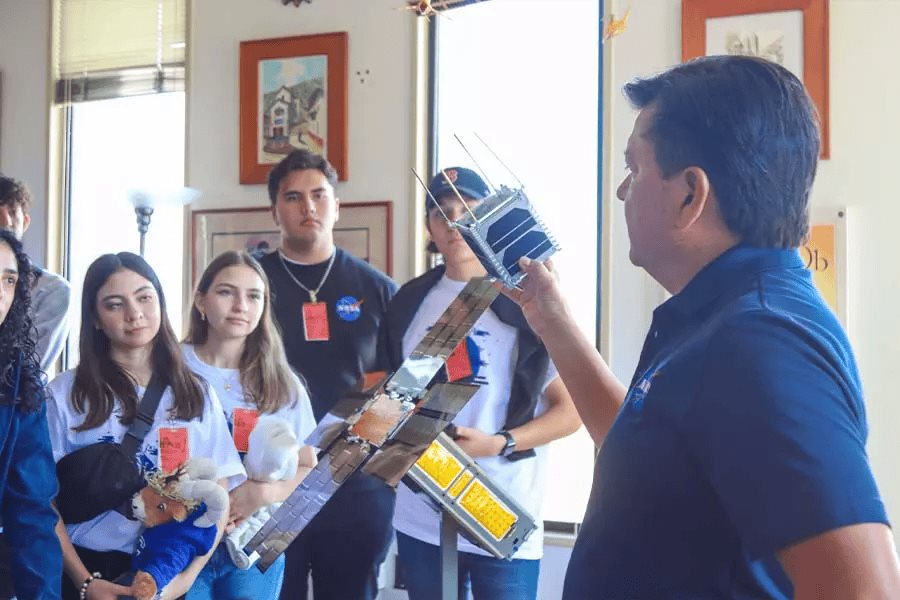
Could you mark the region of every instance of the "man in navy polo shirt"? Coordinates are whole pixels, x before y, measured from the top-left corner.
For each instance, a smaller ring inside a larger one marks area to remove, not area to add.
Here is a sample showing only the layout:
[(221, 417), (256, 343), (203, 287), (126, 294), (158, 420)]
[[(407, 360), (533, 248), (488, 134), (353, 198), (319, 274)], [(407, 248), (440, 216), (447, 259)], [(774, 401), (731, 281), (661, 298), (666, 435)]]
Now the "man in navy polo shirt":
[(619, 188), (630, 240), (630, 257), (673, 295), (656, 310), (630, 387), (622, 385), (576, 326), (546, 265), (526, 261), (524, 290), (513, 295), (546, 345), (587, 427), (601, 449), (596, 465), (592, 494), (567, 572), (564, 595), (567, 600), (602, 599), (900, 598), (900, 570), (885, 511), (864, 450), (867, 431), (860, 381), (847, 337), (813, 285), (797, 251), (808, 231), (808, 200), (819, 152), (819, 137), (812, 104), (798, 79), (778, 65), (754, 57), (721, 56), (697, 59), (650, 78), (628, 83), (624, 91), (639, 113), (625, 152), (627, 174)]

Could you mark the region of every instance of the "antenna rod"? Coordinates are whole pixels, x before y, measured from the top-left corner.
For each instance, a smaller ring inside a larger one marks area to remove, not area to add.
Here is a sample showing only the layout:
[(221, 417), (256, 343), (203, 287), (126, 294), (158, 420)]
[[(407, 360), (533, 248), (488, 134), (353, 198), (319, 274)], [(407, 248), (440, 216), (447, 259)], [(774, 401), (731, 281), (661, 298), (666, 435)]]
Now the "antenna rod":
[(496, 191), (496, 187), (493, 184), (488, 178), (484, 170), (478, 163), (457, 134), (453, 134), (453, 136), (476, 167), (480, 173), (480, 174), (488, 184), (492, 191)]
[(452, 222), (447, 215), (443, 210), (440, 205), (436, 199), (431, 193), (427, 186), (421, 178), (414, 168), (409, 168), (414, 175), (422, 187), (425, 191), (427, 195), (438, 209), (444, 218), (448, 223), (452, 223)]
[(446, 182), (447, 182), (458, 198), (462, 204), (465, 209), (473, 219), (473, 223), (477, 223), (477, 218), (470, 208), (464, 197), (461, 194), (449, 177), (446, 172), (446, 170), (441, 170)]
[(503, 161), (499, 157), (480, 137), (477, 133), (473, 132), (473, 134), (481, 143), (508, 172), (516, 181), (520, 188), (524, 188), (524, 184), (521, 181)]

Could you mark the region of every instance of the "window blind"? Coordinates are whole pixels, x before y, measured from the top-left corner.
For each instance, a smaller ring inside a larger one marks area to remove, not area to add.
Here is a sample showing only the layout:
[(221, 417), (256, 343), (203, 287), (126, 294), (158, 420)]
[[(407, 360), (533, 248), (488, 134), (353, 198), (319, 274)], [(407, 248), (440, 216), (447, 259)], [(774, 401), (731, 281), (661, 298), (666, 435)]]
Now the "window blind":
[(58, 104), (141, 94), (184, 90), (187, 11), (187, 0), (53, 0), (53, 32), (55, 99)]

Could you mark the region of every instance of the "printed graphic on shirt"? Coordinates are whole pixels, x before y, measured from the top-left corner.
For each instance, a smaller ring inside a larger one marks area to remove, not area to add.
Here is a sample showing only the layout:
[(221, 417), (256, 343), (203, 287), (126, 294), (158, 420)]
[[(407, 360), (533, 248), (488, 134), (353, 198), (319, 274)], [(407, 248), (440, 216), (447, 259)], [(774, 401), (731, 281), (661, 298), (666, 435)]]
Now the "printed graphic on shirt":
[(361, 306), (365, 300), (358, 300), (354, 297), (349, 295), (339, 299), (336, 304), (336, 311), (339, 318), (344, 321), (351, 322), (358, 320), (361, 315)]
[(486, 355), (484, 348), (490, 336), (488, 331), (476, 328), (466, 338), (464, 343), (460, 343), (448, 359), (446, 366), (447, 380), (451, 382), (464, 380), (468, 383), (483, 385), (488, 384), (486, 376), (488, 364), (485, 359)]

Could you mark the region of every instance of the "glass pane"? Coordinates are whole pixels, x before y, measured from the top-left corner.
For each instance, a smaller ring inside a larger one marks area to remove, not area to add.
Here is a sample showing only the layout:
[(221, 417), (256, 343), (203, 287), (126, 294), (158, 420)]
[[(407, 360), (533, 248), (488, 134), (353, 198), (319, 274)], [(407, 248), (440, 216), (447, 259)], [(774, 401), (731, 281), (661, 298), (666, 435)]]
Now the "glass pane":
[[(130, 189), (171, 189), (184, 185), (185, 96), (183, 92), (132, 97), (74, 104), (72, 109), (71, 154), (71, 190), (69, 201), (68, 273), (73, 288), (72, 305), (73, 321), (67, 349), (67, 368), (75, 367), (78, 360), (78, 343), (81, 318), (81, 289), (87, 268), (100, 254), (123, 251), (139, 252), (139, 236), (134, 209), (127, 198)], [(154, 211), (146, 238), (146, 258), (159, 277), (166, 297), (169, 316), (177, 335), (181, 335), (184, 257), (183, 206), (159, 206)]]
[[(598, 211), (597, 191), (599, 55), (599, 3), (594, 0), (491, 0), (456, 9), (438, 18), (437, 81), (437, 129), (436, 154), (439, 167), (473, 166), (473, 162), (452, 136), (459, 135), (494, 187), (503, 184), (512, 187), (520, 180), (539, 214), (563, 248), (554, 258), (564, 289), (581, 329), (592, 340), (596, 338)], [(594, 445), (583, 428), (575, 435), (550, 445), (550, 467), (555, 483), (546, 490), (543, 519), (580, 523), (590, 490)], [(516, 175), (512, 174), (474, 137), (475, 131)]]

